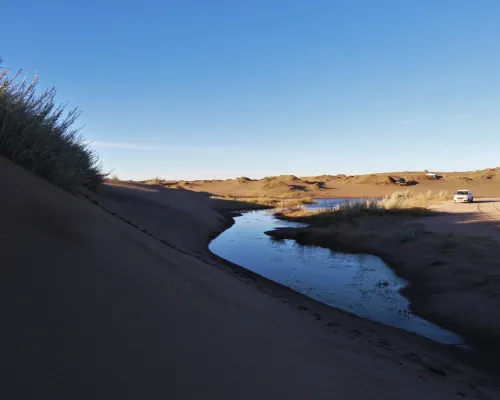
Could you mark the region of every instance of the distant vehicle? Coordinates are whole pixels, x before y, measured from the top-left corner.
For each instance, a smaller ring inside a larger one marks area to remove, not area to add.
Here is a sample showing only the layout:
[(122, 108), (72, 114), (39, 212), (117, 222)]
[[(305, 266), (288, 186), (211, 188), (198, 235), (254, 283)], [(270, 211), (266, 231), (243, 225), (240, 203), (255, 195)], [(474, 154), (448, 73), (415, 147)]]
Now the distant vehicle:
[(457, 190), (454, 196), (453, 200), (456, 204), (458, 202), (467, 203), (472, 203), (474, 200), (474, 196), (472, 191), (468, 190)]
[(445, 178), (445, 176), (439, 175), (435, 173), (426, 173), (427, 178), (430, 179), (434, 179), (439, 180)]

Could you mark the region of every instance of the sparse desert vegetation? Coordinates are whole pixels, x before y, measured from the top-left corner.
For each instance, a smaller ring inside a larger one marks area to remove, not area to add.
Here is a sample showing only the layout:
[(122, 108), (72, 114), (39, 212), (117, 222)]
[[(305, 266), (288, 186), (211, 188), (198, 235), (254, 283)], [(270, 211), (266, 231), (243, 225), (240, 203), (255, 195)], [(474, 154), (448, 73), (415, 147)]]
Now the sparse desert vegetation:
[(221, 196), (214, 195), (210, 198), (217, 200), (231, 201), (240, 203), (245, 204), (245, 208), (254, 208), (250, 205), (254, 205), (256, 209), (257, 208), (286, 208), (295, 207), (306, 204), (313, 204), (314, 200), (310, 197), (304, 197), (300, 199), (293, 199), (282, 197), (277, 198), (263, 197), (243, 197)]
[[(287, 175), (271, 176), (260, 179), (253, 179), (244, 176), (234, 179), (226, 179), (196, 180), (192, 181), (153, 179), (142, 181), (142, 183), (159, 184), (165, 187), (185, 189), (194, 191), (210, 193), (222, 196), (247, 197), (278, 197), (285, 196), (298, 199), (308, 196), (315, 198), (384, 198), (403, 188), (410, 194), (406, 197), (392, 198), (387, 201), (410, 203), (410, 201), (424, 205), (429, 192), (435, 195), (442, 191), (447, 191), (451, 194), (460, 189), (471, 189), (477, 197), (500, 197), (500, 168), (488, 168), (490, 169), (467, 172), (439, 172), (429, 175), (424, 171), (418, 172), (400, 172), (357, 175), (323, 175), (304, 177), (298, 177), (294, 175)], [(414, 197), (410, 199), (411, 193), (418, 193), (420, 197)]]
[(155, 185), (160, 185), (162, 183), (162, 179), (159, 177), (155, 177), (149, 180), (145, 181), (146, 184)]
[(432, 215), (434, 213), (427, 208), (429, 204), (450, 199), (452, 196), (446, 191), (440, 191), (436, 193), (429, 191), (425, 193), (414, 192), (407, 190), (395, 192), (382, 199), (369, 199), (349, 200), (342, 204), (329, 206), (316, 210), (308, 210), (300, 206), (288, 207), (284, 207), (276, 214), (277, 218), (323, 226), (343, 221), (349, 221), (367, 216), (397, 215), (420, 216)]
[(46, 179), (59, 187), (72, 188), (83, 186), (93, 189), (97, 188), (103, 180), (104, 176), (96, 154), (91, 150), (79, 131), (74, 125), (79, 115), (79, 111), (75, 109), (67, 111), (64, 105), (57, 105), (55, 101), (56, 92), (54, 88), (39, 93), (37, 89), (38, 75), (30, 81), (25, 78), (20, 81), (18, 73), (12, 75), (8, 69), (2, 69), (0, 73), (0, 154), (25, 168)]

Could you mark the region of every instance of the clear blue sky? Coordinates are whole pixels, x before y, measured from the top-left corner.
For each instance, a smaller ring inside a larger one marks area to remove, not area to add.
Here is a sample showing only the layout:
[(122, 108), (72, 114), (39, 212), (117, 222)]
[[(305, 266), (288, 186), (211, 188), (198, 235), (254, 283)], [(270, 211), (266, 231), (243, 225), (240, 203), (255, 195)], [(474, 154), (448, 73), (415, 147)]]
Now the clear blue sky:
[(98, 151), (107, 170), (114, 169), (121, 179), (135, 179), (157, 176), (184, 179), (245, 176), (255, 177), (285, 173), (304, 175), (327, 173), (359, 173), (401, 170), (461, 170), (500, 166), (500, 0), (341, 1), (283, 0), (81, 1), (27, 0), (2, 2), (1, 53), (5, 66), (14, 69), (23, 68), (28, 76), (39, 70), (42, 87), (57, 86), (59, 100), (84, 111), (80, 123), (85, 125), (84, 133)]

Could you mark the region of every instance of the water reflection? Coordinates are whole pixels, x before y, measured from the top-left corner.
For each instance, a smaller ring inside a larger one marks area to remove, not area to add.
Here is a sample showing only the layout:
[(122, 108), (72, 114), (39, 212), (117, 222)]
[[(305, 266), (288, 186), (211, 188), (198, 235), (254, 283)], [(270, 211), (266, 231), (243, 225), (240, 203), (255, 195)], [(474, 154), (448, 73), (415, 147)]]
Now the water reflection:
[[(281, 226), (297, 227), (299, 224), (276, 220), (270, 211), (250, 211), (236, 218), (233, 226), (223, 233), (210, 244), (211, 251), (220, 256), (270, 279), (285, 285), (312, 298), (369, 319), (408, 330), (446, 344), (459, 344), (464, 343), (460, 337), (412, 314), (409, 310), (407, 299), (400, 295), (399, 290), (408, 283), (397, 277), (387, 265), (378, 257), (365, 254), (348, 254), (312, 246), (302, 246), (291, 240), (270, 238), (263, 232)], [(342, 200), (334, 199), (325, 201), (341, 202)]]

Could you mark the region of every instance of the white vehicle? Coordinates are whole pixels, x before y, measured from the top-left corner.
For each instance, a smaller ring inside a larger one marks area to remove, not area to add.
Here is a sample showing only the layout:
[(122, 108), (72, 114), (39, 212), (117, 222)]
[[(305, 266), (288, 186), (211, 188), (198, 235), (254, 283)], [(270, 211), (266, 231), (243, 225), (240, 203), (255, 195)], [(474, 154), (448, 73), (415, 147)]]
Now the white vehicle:
[(455, 194), (453, 199), (455, 203), (459, 202), (466, 203), (472, 203), (474, 199), (474, 196), (471, 190), (457, 190)]

